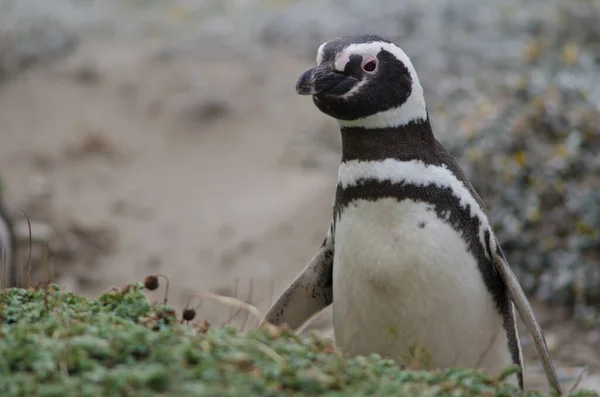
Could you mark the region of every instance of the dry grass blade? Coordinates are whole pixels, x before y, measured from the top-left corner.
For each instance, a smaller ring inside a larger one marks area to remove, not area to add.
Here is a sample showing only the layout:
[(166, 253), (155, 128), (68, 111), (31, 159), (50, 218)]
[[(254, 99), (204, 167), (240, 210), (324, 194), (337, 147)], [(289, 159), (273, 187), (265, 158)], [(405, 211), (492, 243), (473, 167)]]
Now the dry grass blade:
[(264, 354), (274, 360), (277, 364), (281, 366), (285, 366), (285, 359), (274, 350), (265, 344), (259, 341), (254, 340), (243, 341), (244, 345), (248, 343), (255, 347)]
[(265, 316), (253, 305), (235, 298), (218, 295), (210, 292), (203, 292), (198, 294), (201, 298), (212, 300), (222, 304), (228, 305), (237, 308), (243, 309), (249, 312), (255, 317), (260, 320)]
[(259, 341), (253, 340), (251, 342), (252, 346), (253, 345), (259, 350), (263, 353), (271, 358), (281, 366), (285, 366), (285, 361), (282, 356), (281, 356), (271, 348), (265, 344)]
[[(248, 303), (252, 302), (253, 292), (254, 286), (253, 279), (250, 279), (249, 284), (249, 288), (248, 297), (246, 301)], [(242, 324), (241, 331), (243, 332), (246, 327), (248, 323), (249, 316), (247, 311)], [(260, 320), (261, 319), (257, 320), (260, 321)]]

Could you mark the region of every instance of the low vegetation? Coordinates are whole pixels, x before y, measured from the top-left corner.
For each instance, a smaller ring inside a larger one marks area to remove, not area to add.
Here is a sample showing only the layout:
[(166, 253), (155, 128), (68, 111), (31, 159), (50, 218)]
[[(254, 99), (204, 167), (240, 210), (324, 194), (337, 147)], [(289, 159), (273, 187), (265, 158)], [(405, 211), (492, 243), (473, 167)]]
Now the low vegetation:
[[(484, 373), (458, 369), (437, 372), (412, 369), (401, 370), (390, 361), (376, 356), (348, 359), (328, 341), (315, 336), (300, 338), (294, 333), (283, 328), (267, 326), (241, 333), (231, 327), (211, 327), (204, 321), (186, 322), (196, 316), (192, 309), (186, 309), (181, 318), (167, 305), (151, 304), (146, 297), (142, 282), (111, 290), (94, 300), (67, 292), (52, 284), (44, 288), (10, 289), (0, 294), (0, 394), (5, 397), (28, 396), (58, 397), (151, 396), (357, 396), (428, 395), (469, 396), (473, 395), (506, 396), (520, 395), (515, 388), (502, 382), (504, 378), (515, 372), (513, 367), (496, 377)], [(580, 391), (570, 396), (592, 396), (596, 394)], [(529, 396), (541, 395), (530, 391)]]

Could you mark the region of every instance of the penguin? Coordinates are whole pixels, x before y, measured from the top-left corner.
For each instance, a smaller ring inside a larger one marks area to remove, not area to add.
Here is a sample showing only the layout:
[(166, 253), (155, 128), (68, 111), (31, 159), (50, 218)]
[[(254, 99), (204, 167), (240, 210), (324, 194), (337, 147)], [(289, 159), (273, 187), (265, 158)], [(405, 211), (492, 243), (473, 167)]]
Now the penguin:
[(516, 365), (521, 369), (509, 381), (524, 391), (523, 358), (516, 322), (516, 307), (535, 343), (551, 388), (562, 393), (541, 328), (519, 283), (509, 266), (493, 231), (483, 202), (453, 157), (433, 135), (422, 87), (414, 67), (405, 52), (391, 41), (376, 35), (365, 34), (339, 37), (324, 43), (318, 48), (315, 66), (302, 73), (296, 84), (297, 94), (310, 95), (318, 110), (338, 121), (342, 139), (342, 151), (330, 226), (318, 251), (292, 283), (272, 304), (262, 322), (298, 328), (331, 304), (335, 343), (350, 356), (376, 354), (393, 360), (402, 367), (415, 349), (421, 349), (430, 368), (444, 369), (451, 367), (476, 368), (497, 374), (510, 365)]
[[(13, 226), (1, 196), (0, 197), (0, 283), (2, 283), (2, 287), (16, 287), (15, 242), (15, 236)], [(0, 193), (2, 193), (1, 180), (0, 182)]]

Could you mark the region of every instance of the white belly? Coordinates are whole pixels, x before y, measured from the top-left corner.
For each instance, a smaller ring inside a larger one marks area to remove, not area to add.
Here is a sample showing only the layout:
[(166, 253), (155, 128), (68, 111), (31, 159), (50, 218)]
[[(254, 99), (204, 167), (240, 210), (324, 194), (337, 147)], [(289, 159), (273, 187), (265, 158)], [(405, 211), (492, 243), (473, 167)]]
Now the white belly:
[(348, 206), (336, 224), (333, 281), (333, 312), (335, 339), (338, 346), (351, 355), (364, 355), (375, 353), (393, 359), (399, 364), (411, 364), (410, 350), (415, 347), (426, 350), (428, 356), (424, 361), (432, 368), (446, 368), (452, 366), (482, 368), (497, 372), (512, 364), (506, 333), (502, 327), (502, 320), (478, 270), (477, 263), (467, 250), (467, 246), (451, 226), (437, 218), (429, 205), (409, 200), (382, 199), (375, 202), (362, 200)]

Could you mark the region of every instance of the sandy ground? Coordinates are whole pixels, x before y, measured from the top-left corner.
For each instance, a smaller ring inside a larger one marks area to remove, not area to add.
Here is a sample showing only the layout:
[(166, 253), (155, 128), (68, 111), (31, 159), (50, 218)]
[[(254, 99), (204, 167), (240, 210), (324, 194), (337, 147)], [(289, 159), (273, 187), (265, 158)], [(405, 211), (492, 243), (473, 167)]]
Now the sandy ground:
[[(51, 225), (51, 262), (46, 272), (66, 289), (95, 297), (111, 287), (142, 279), (148, 274), (163, 273), (170, 278), (169, 302), (180, 309), (195, 292), (208, 291), (250, 299), (262, 310), (285, 288), (315, 252), (328, 225), (338, 158), (338, 138), (335, 124), (315, 109), (309, 99), (296, 95), (293, 88), (297, 77), (312, 61), (277, 49), (265, 49), (260, 60), (211, 53), (170, 56), (156, 40), (88, 40), (71, 55), (50, 65), (36, 67), (0, 85), (0, 123), (1, 129), (0, 168), (7, 187), (6, 201), (13, 215), (22, 220), (21, 208), (35, 221)], [(588, 365), (592, 374), (600, 369), (600, 353), (589, 346), (599, 346), (598, 331), (585, 333), (563, 319), (563, 314), (540, 306), (539, 311), (565, 382), (572, 382), (580, 367)], [(200, 311), (202, 317), (217, 325), (225, 321), (231, 312), (218, 304), (206, 302)], [(531, 347), (527, 346), (530, 386), (545, 386)], [(34, 257), (34, 282), (44, 276), (38, 245)], [(28, 243), (22, 241), (19, 262), (26, 269)], [(329, 329), (327, 313), (314, 324), (317, 329)], [(163, 289), (149, 295), (161, 301)]]
[(152, 43), (136, 43), (134, 52), (131, 43), (88, 43), (73, 55), (49, 67), (34, 69), (3, 85), (0, 97), (0, 124), (4, 126), (0, 163), (5, 175), (8, 205), (16, 216), (21, 207), (35, 220), (49, 222), (57, 233), (51, 249), (57, 256), (55, 267), (56, 281), (75, 291), (95, 295), (114, 285), (141, 279), (149, 273), (162, 272), (169, 276), (171, 284), (170, 301), (180, 305), (189, 295), (202, 290), (226, 292), (239, 279), (241, 289), (251, 278), (255, 279), (255, 295), (265, 290), (257, 283), (276, 280), (276, 293), (313, 253), (327, 227), (335, 178), (334, 155), (326, 168), (310, 158), (316, 154), (294, 136), (310, 129), (322, 129), (324, 134), (336, 133), (331, 121), (315, 112), (310, 101), (293, 93), (293, 83), (307, 63), (281, 54), (272, 54), (268, 69), (258, 69), (250, 62), (213, 59), (161, 59)]

